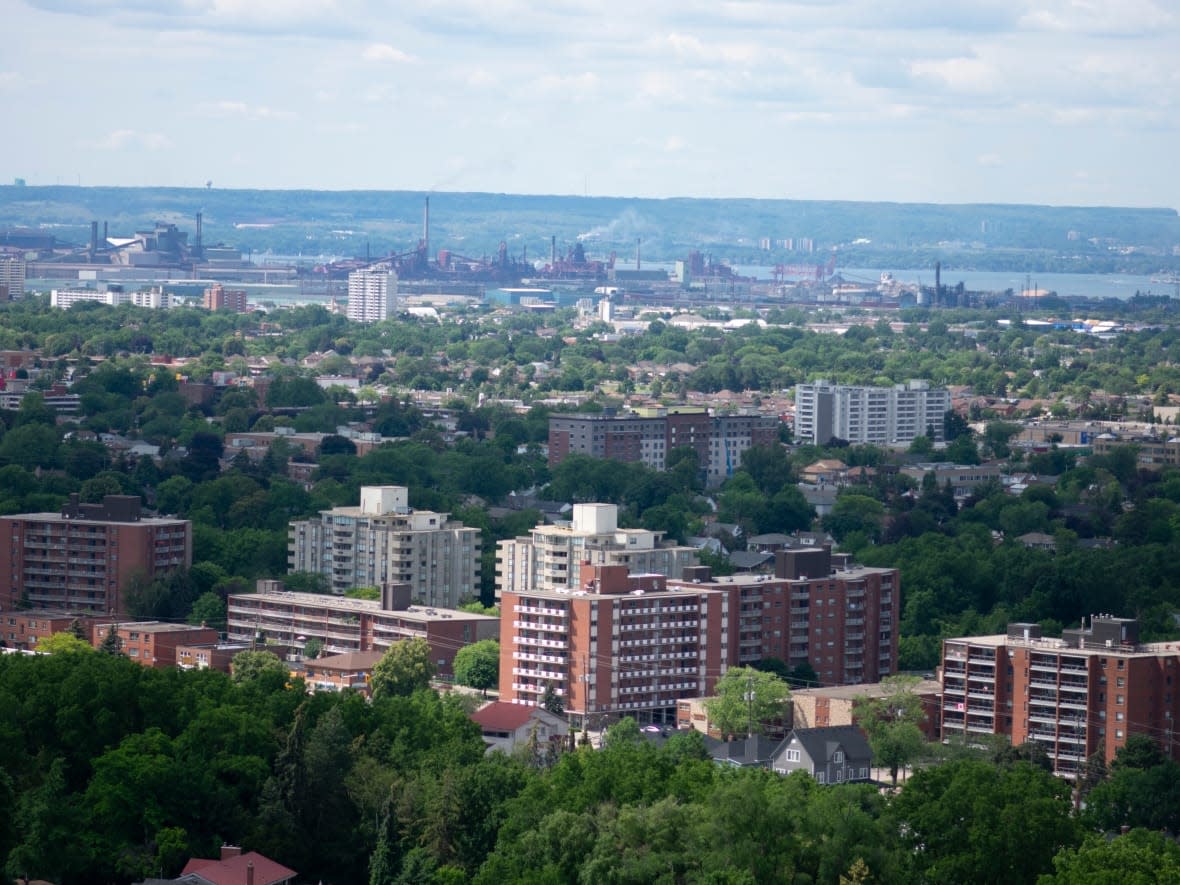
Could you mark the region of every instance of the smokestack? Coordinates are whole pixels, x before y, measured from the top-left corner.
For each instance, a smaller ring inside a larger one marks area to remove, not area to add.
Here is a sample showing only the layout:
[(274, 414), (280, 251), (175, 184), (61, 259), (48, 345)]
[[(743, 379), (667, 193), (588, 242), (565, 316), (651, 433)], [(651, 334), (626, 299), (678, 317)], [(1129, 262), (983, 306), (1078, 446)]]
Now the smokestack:
[(199, 210), (196, 214), (196, 229), (194, 249), (194, 253), (196, 257), (202, 257), (202, 228), (203, 214)]
[(91, 221), (90, 246), (90, 257), (92, 261), (98, 249), (98, 221)]
[(555, 235), (551, 237), (551, 266), (554, 267), (556, 266), (557, 257), (556, 248), (556, 239)]
[(246, 869), (246, 885), (255, 885), (254, 866), (253, 861), (248, 861)]
[(429, 228), (430, 224), (429, 211), (429, 195), (425, 199), (423, 230), (423, 240), (425, 257), (429, 260)]
[(935, 270), (936, 274), (935, 283), (935, 292), (936, 304), (941, 305), (942, 298), (941, 293), (941, 284), (940, 279), (941, 265), (941, 261), (936, 261)]
[(637, 237), (636, 258), (636, 269), (637, 271), (641, 270), (641, 238)]
[(104, 220), (103, 225), (103, 243), (105, 248), (108, 238), (108, 222)]

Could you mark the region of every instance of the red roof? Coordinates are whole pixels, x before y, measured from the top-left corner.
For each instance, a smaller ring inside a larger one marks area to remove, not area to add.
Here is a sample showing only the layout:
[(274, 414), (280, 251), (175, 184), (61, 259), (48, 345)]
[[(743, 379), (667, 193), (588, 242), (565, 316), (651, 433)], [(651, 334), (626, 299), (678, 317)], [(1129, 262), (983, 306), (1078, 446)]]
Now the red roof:
[(253, 885), (274, 885), (285, 882), (296, 876), (296, 872), (256, 852), (252, 851), (241, 855), (223, 860), (195, 858), (190, 859), (181, 874), (195, 873), (215, 885), (247, 885), (247, 866), (253, 864)]
[(485, 730), (498, 731), (514, 731), (529, 722), (537, 707), (499, 701), (495, 701), (486, 705), (469, 716)]

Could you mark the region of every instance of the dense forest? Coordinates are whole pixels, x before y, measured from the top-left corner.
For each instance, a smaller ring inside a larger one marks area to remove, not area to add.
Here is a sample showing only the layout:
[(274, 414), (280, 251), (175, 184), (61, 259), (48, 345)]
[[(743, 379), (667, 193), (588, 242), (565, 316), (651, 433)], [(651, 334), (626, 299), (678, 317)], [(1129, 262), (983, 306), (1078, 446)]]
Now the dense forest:
[[(1053, 778), (1031, 749), (950, 750), (939, 765), (918, 769), (896, 794), (870, 786), (819, 786), (807, 776), (717, 766), (697, 734), (676, 735), (657, 747), (627, 718), (607, 731), (601, 750), (585, 746), (563, 754), (531, 743), (515, 756), (485, 755), (478, 728), (468, 719), (462, 699), (410, 684), (369, 701), (351, 692), (306, 695), (303, 684), (274, 667), (244, 672), (235, 679), (214, 671), (153, 670), (100, 650), (68, 650), (45, 656), (0, 655), (0, 852), (6, 874), (64, 883), (110, 883), (176, 875), (189, 856), (215, 856), (220, 843), (246, 845), (300, 872), (300, 881), (392, 885), (483, 883), (838, 883), (866, 882), (1045, 883), (1127, 882), (1169, 883), (1180, 869), (1180, 848), (1157, 833), (1180, 826), (1180, 770), (1147, 741), (1130, 740), (1108, 774), (1095, 765), (1080, 788), (1086, 808), (1078, 814), (1068, 783)], [(1134, 828), (1112, 842), (1099, 834), (1123, 826)]]

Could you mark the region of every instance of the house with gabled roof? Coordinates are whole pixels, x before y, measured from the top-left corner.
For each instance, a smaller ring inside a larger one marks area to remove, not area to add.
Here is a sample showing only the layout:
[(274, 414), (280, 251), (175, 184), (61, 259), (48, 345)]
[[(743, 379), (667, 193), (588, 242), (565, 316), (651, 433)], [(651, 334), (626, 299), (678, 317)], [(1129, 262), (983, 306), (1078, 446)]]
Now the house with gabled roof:
[(536, 742), (543, 745), (564, 740), (568, 733), (568, 724), (565, 718), (550, 712), (543, 707), (497, 701), (492, 701), (470, 715), (470, 719), (480, 726), (483, 739), (489, 753), (498, 750), (509, 753), (526, 746), (535, 737)]
[(799, 728), (793, 729), (775, 750), (771, 760), (771, 769), (785, 775), (801, 770), (807, 772), (820, 784), (833, 784), (853, 782), (866, 782), (870, 781), (873, 754), (866, 738), (858, 727), (849, 725), (807, 729)]
[(254, 851), (243, 853), (239, 846), (222, 845), (219, 858), (191, 858), (185, 866), (180, 876), (174, 879), (146, 879), (141, 885), (290, 885), (298, 873)]

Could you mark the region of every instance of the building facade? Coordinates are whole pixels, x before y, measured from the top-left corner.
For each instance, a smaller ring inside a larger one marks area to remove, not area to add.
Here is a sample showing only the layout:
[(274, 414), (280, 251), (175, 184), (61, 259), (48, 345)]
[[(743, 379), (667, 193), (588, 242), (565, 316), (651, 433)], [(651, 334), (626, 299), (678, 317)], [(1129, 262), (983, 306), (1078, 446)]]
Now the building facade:
[(583, 454), (598, 458), (644, 464), (656, 470), (666, 470), (668, 453), (681, 446), (696, 450), (700, 471), (711, 486), (719, 485), (740, 466), (742, 452), (751, 447), (778, 443), (778, 418), (756, 414), (710, 414), (703, 408), (684, 406), (640, 409), (631, 412), (592, 414), (554, 414), (549, 417), (549, 465), (555, 467), (571, 454)]
[(900, 572), (896, 569), (863, 567), (852, 562), (847, 555), (832, 554), (829, 545), (778, 550), (773, 574), (737, 574), (713, 579), (707, 566), (688, 569), (680, 580), (668, 580), (669, 587), (695, 586), (724, 591), (731, 595), (731, 643), (727, 662), (734, 666), (750, 666), (766, 658), (776, 658), (793, 667), (809, 663), (823, 686), (871, 684), (897, 672), (900, 607)]
[(907, 445), (917, 437), (932, 432), (934, 441), (944, 440), (943, 416), (951, 407), (950, 392), (944, 388), (932, 388), (927, 381), (916, 380), (888, 387), (838, 384), (821, 379), (811, 383), (797, 384), (795, 392), (795, 440), (824, 446), (834, 437), (853, 444), (892, 445)]
[(730, 594), (690, 585), (672, 589), (663, 575), (629, 574), (625, 565), (582, 565), (577, 590), (506, 591), (501, 602), (500, 637), (500, 699), (506, 702), (538, 706), (549, 689), (559, 696), (574, 725), (597, 726), (612, 717), (629, 715), (641, 722), (674, 723), (678, 701), (709, 694), (725, 669), (730, 643)]
[(203, 305), (205, 309), (217, 311), (227, 311), (241, 313), (247, 312), (247, 292), (243, 290), (227, 290), (219, 283), (215, 283), (212, 287), (205, 289), (203, 296)]
[(388, 269), (370, 268), (351, 272), (348, 278), (348, 295), (347, 316), (349, 320), (362, 323), (372, 323), (382, 321), (396, 315), (398, 308), (398, 278), (396, 273)]
[(496, 561), (496, 594), (499, 599), (505, 591), (576, 589), (580, 576), (579, 568), (582, 563), (597, 565), (622, 565), (635, 572), (660, 574), (673, 578), (680, 577), (684, 569), (697, 563), (696, 549), (663, 541), (663, 533), (644, 529), (618, 529), (618, 507), (612, 504), (585, 503), (574, 505), (571, 523), (561, 525), (539, 525), (528, 535), (498, 542)]
[(289, 530), (289, 571), (324, 574), (333, 593), (340, 594), (360, 586), (380, 586), (387, 583), (410, 583), (415, 602), (449, 608), (479, 596), (480, 531), (449, 519), (449, 514), (414, 510), (408, 506), (408, 489), (401, 486), (364, 486), (359, 507), (337, 507), (309, 519), (291, 522)]
[(192, 562), (192, 525), (186, 520), (141, 517), (140, 497), (107, 495), (102, 504), (82, 504), (75, 493), (59, 513), (31, 513), (0, 517), (0, 585), (0, 607), (10, 610), (20, 607), (98, 614), (125, 614), (124, 594), (133, 576), (148, 581), (175, 568), (188, 568)]
[(27, 266), (25, 260), (12, 258), (0, 258), (0, 302), (6, 302), (23, 298)]
[(183, 645), (212, 645), (218, 642), (218, 632), (213, 628), (149, 621), (139, 622), (118, 622), (94, 629), (91, 638), (91, 644), (96, 648), (100, 648), (110, 631), (114, 631), (122, 643), (121, 653), (133, 661), (147, 667), (164, 668), (176, 666), (178, 662), (177, 649)]
[(1062, 639), (1042, 638), (1038, 624), (1011, 624), (1006, 634), (948, 639), (943, 644), (940, 677), (943, 685), (942, 728), (944, 740), (956, 736), (968, 741), (980, 735), (1006, 735), (1015, 746), (1030, 741), (1043, 746), (1057, 774), (1076, 780), (1092, 754), (1100, 752), (1109, 764), (1130, 734), (1145, 734), (1153, 738), (1169, 758), (1180, 759), (1180, 747), (1173, 729), (1180, 710), (1180, 650), (1173, 643), (1138, 643), (1138, 624), (1134, 620), (1102, 615), (1092, 617), (1090, 627), (1063, 631)]
[(455, 653), (467, 644), (499, 636), (499, 618), (446, 609), (428, 608), (411, 604), (410, 587), (404, 584), (383, 586), (381, 600), (361, 600), (316, 594), (281, 591), (279, 582), (262, 582), (258, 593), (229, 595), (227, 609), (227, 636), (231, 641), (252, 643), (267, 642), (301, 650), (311, 638), (323, 642), (323, 653), (333, 655), (386, 650), (394, 642), (409, 638), (424, 638), (432, 649), (432, 659), (441, 675), (450, 675)]

